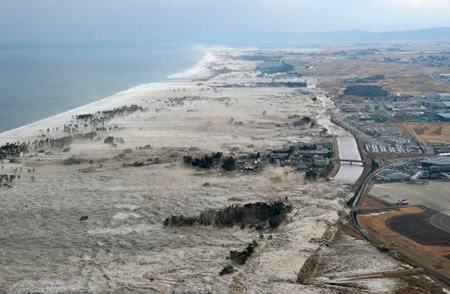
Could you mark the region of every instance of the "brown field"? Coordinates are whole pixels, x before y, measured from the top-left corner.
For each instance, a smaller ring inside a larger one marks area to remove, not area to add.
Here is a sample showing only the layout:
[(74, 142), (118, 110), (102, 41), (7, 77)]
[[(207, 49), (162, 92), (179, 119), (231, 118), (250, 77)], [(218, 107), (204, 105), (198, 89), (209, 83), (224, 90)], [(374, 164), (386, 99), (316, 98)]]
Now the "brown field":
[(408, 126), (414, 131), (416, 136), (420, 141), (427, 142), (450, 142), (450, 123), (408, 123)]
[[(450, 87), (440, 82), (438, 76), (444, 71), (450, 71), (450, 68), (443, 68), (431, 67), (420, 64), (394, 63), (383, 63), (382, 58), (411, 58), (419, 56), (424, 54), (414, 52), (413, 48), (409, 48), (411, 52), (397, 53), (392, 53), (386, 52), (375, 54), (363, 55), (353, 58), (352, 55), (342, 56), (335, 56), (331, 55), (323, 56), (300, 56), (301, 60), (307, 62), (312, 68), (305, 70), (301, 69), (302, 73), (312, 74), (321, 77), (320, 84), (323, 89), (327, 91), (329, 95), (336, 97), (343, 94), (343, 90), (350, 84), (344, 81), (353, 75), (364, 76), (383, 74), (386, 79), (370, 84), (382, 86), (392, 94), (420, 96), (426, 93), (437, 92), (450, 92)], [(429, 54), (439, 54), (441, 48), (428, 48)], [(285, 61), (294, 61), (300, 57), (288, 56)], [(329, 51), (345, 51), (350, 48), (342, 48)]]
[[(414, 206), (400, 208), (398, 211), (392, 211), (377, 215), (359, 215), (358, 220), (367, 232), (367, 233), (386, 246), (406, 256), (444, 276), (450, 277), (450, 260), (444, 256), (450, 255), (450, 247), (444, 246), (440, 246), (422, 245), (405, 236), (393, 231), (386, 225), (386, 221), (392, 217), (400, 215), (420, 213), (424, 211), (422, 208)], [(392, 242), (394, 242), (394, 246), (392, 246)]]
[(382, 202), (374, 198), (367, 195), (365, 195), (361, 203), (360, 202), (360, 207), (386, 207), (386, 205)]

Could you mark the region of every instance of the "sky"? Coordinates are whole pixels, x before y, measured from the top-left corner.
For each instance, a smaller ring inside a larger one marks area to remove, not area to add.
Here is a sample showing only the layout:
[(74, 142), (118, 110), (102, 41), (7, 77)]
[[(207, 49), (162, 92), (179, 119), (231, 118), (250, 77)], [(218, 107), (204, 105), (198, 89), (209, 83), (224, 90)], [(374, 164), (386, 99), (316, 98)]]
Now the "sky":
[(450, 0), (0, 0), (0, 42), (53, 42), (150, 40), (155, 38), (171, 40), (186, 40), (206, 39), (210, 36), (229, 35), (241, 33), (248, 34), (259, 32), (314, 32), (344, 30), (391, 31), (450, 26)]

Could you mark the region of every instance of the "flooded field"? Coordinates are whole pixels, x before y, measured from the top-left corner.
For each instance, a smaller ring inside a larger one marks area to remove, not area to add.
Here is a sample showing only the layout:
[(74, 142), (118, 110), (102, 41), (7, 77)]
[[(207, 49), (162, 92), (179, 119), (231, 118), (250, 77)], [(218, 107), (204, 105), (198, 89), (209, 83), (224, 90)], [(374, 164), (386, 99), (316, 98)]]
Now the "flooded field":
[[(333, 126), (318, 124), (333, 108), (332, 103), (314, 99), (318, 90), (313, 87), (301, 91), (294, 87), (267, 87), (253, 81), (268, 82), (256, 77), (255, 69), (261, 62), (237, 60), (228, 54), (248, 54), (248, 52), (217, 50), (215, 59), (211, 59), (189, 74), (204, 81), (174, 83), (159, 87), (144, 86), (120, 93), (108, 100), (0, 136), (3, 142), (14, 138), (26, 141), (38, 140), (38, 144), (45, 145), (46, 139), (62, 137), (67, 129), (83, 134), (93, 130), (92, 121), (75, 121), (78, 114), (90, 114), (122, 105), (137, 104), (145, 110), (117, 116), (96, 127), (97, 134), (93, 139), (73, 141), (69, 149), (34, 150), (21, 155), (17, 160), (2, 162), (2, 173), (15, 175), (15, 179), (0, 188), (0, 245), (0, 293), (245, 293), (289, 293), (296, 290), (311, 293), (323, 293), (324, 289), (313, 284), (304, 285), (297, 282), (297, 274), (304, 263), (322, 244), (316, 241), (345, 214), (345, 198), (351, 188), (322, 178), (307, 179), (304, 172), (275, 161), (256, 170), (243, 168), (229, 171), (218, 165), (205, 169), (187, 165), (185, 157), (221, 152), (226, 156), (242, 156), (302, 143), (311, 143), (320, 139), (329, 140)], [(216, 225), (164, 226), (164, 220), (172, 216), (195, 216), (211, 210), (217, 211), (233, 205), (281, 201), (292, 207), (290, 213), (273, 226), (220, 226)], [(229, 259), (233, 252), (244, 252), (250, 244), (258, 244), (244, 264), (238, 264)], [(351, 180), (356, 173), (340, 172), (338, 176)], [(292, 116), (298, 120), (307, 116), (308, 124), (293, 123)], [(224, 268), (231, 267), (231, 273), (220, 275)], [(354, 153), (351, 140), (346, 139), (339, 143), (349, 144)], [(216, 73), (224, 67), (233, 72)], [(305, 80), (295, 77), (294, 81), (300, 85)]]

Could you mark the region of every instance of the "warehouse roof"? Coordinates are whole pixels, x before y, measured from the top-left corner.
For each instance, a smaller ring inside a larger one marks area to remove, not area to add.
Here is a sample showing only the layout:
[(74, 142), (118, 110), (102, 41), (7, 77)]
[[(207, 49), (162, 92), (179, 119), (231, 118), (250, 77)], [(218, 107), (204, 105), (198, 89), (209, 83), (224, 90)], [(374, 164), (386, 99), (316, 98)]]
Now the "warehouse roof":
[(442, 156), (444, 157), (440, 157), (427, 160), (421, 161), (422, 164), (432, 165), (441, 166), (446, 165), (450, 165), (450, 157)]
[(437, 113), (438, 116), (445, 119), (450, 119), (450, 113)]

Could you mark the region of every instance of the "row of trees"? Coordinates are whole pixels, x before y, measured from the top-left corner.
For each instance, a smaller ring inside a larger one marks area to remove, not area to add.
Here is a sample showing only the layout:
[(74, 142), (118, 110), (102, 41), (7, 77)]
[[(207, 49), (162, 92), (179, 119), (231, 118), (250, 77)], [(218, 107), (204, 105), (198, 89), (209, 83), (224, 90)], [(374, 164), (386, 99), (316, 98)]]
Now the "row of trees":
[(373, 97), (384, 97), (388, 96), (388, 92), (381, 87), (382, 86), (370, 85), (351, 85), (353, 86), (349, 86), (344, 90), (344, 94), (347, 95), (366, 97), (372, 98)]
[(0, 159), (3, 158), (4, 158), (9, 155), (10, 156), (16, 156), (23, 152), (24, 153), (28, 151), (28, 144), (26, 143), (6, 143), (5, 145), (1, 146), (0, 147)]
[[(214, 167), (220, 162), (223, 157), (223, 153), (217, 152), (210, 155), (205, 155), (201, 157), (195, 158), (190, 155), (184, 156), (183, 159), (185, 164), (205, 169), (209, 169)], [(233, 171), (236, 167), (236, 161), (234, 157), (228, 156), (223, 159), (221, 166), (224, 170)]]
[(127, 105), (110, 110), (102, 111), (98, 111), (97, 113), (93, 114), (81, 114), (76, 116), (77, 121), (81, 121), (90, 122), (96, 124), (101, 124), (106, 122), (118, 116), (126, 115), (139, 111), (146, 111), (143, 107), (136, 105), (133, 104), (128, 106)]
[(204, 225), (214, 225), (224, 227), (232, 227), (237, 225), (243, 228), (247, 226), (253, 226), (258, 229), (277, 228), (286, 217), (288, 213), (292, 211), (292, 206), (282, 201), (276, 201), (274, 202), (262, 202), (248, 203), (244, 205), (234, 205), (228, 206), (220, 210), (210, 210), (202, 212), (201, 214), (197, 216), (187, 217), (182, 215), (178, 216), (172, 216), (165, 219), (164, 225), (181, 226)]

